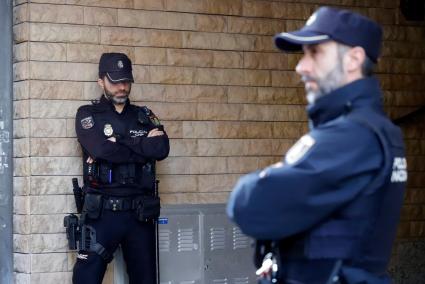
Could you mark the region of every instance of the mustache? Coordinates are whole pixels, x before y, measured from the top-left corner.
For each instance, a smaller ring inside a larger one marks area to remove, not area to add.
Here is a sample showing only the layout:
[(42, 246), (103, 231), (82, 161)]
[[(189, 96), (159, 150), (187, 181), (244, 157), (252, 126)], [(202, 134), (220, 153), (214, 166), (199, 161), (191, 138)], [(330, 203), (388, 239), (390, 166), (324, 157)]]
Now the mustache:
[(309, 75), (302, 75), (301, 80), (301, 81), (305, 83), (308, 82), (317, 82), (317, 79)]

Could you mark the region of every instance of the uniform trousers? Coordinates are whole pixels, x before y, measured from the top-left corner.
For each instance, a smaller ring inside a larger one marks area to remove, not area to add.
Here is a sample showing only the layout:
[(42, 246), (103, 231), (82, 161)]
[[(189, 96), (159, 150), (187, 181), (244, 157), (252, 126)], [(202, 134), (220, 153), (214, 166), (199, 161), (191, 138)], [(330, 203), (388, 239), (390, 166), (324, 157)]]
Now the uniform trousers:
[[(152, 222), (141, 222), (137, 220), (134, 210), (120, 211), (103, 210), (101, 217), (95, 220), (86, 217), (85, 224), (91, 226), (95, 229), (97, 242), (100, 243), (111, 255), (121, 244), (124, 260), (125, 260), (127, 273), (129, 277), (129, 284), (156, 284), (156, 273), (155, 224)], [(79, 251), (79, 256), (73, 270), (73, 284), (101, 284), (107, 267), (107, 262), (99, 255), (94, 252)]]

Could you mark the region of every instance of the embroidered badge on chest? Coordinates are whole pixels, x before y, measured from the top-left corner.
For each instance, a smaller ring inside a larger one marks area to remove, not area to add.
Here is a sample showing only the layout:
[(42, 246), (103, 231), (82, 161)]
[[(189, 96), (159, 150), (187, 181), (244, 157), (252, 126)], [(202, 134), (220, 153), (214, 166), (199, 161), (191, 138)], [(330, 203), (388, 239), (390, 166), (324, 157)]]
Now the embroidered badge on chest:
[(301, 159), (315, 143), (316, 142), (314, 138), (307, 134), (301, 137), (288, 151), (285, 156), (285, 162), (290, 165), (295, 163)]
[(104, 127), (104, 132), (105, 136), (110, 137), (113, 135), (113, 129), (111, 124), (105, 124)]
[(93, 127), (94, 125), (94, 121), (92, 116), (91, 116), (81, 119), (81, 125), (83, 129), (89, 129)]

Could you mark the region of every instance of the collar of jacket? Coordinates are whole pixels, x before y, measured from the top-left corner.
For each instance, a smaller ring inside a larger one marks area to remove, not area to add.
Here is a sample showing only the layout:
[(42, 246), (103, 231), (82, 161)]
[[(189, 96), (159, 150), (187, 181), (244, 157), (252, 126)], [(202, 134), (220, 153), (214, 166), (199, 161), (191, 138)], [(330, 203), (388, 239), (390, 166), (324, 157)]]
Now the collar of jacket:
[(105, 97), (105, 95), (102, 95), (99, 100), (99, 106), (103, 107), (108, 108), (117, 113), (118, 114), (123, 114), (125, 113), (127, 109), (130, 104), (130, 99), (128, 98), (125, 104), (123, 111), (120, 113), (116, 112), (114, 104), (110, 100)]
[(377, 111), (382, 110), (381, 93), (379, 83), (374, 77), (368, 77), (357, 80), (331, 92), (328, 94), (320, 98), (313, 104), (307, 105), (307, 112), (313, 127), (315, 127), (328, 121), (332, 120), (345, 113), (347, 113), (356, 108), (363, 107), (371, 107), (377, 110)]

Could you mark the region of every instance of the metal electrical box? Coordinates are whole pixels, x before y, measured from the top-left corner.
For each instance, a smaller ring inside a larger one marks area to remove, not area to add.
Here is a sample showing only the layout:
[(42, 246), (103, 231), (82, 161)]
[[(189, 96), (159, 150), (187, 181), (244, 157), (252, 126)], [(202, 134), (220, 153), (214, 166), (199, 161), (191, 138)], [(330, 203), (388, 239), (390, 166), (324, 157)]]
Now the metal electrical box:
[[(160, 267), (160, 284), (247, 284), (256, 283), (255, 270), (253, 263), (253, 241), (242, 233), (236, 226), (229, 221), (225, 213), (225, 208), (223, 204), (211, 205), (182, 205), (168, 206), (162, 209), (162, 213), (159, 222), (159, 245)], [(122, 284), (127, 283), (124, 266), (120, 253), (117, 253), (115, 258), (114, 277), (114, 284)]]

